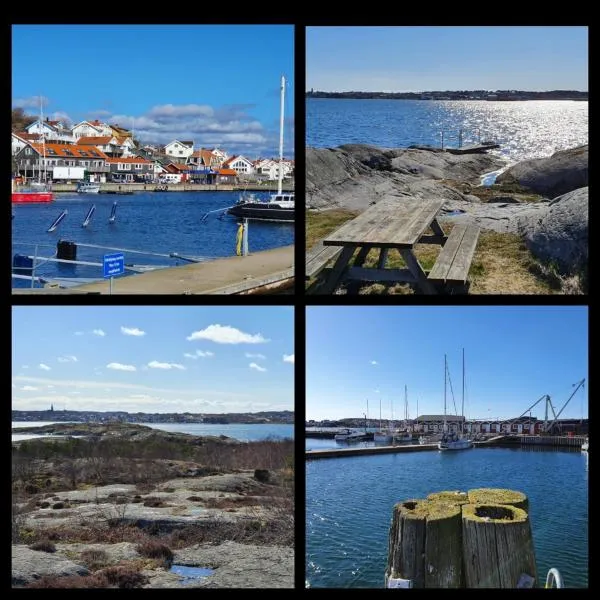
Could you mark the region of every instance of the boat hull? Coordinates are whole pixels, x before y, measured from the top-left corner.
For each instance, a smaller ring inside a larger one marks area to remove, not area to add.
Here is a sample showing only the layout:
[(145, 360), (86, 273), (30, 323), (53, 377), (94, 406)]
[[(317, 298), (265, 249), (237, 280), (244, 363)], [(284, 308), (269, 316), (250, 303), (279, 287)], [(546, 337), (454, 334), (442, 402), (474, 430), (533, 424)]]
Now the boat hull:
[(469, 440), (457, 440), (459, 441), (441, 442), (438, 443), (438, 449), (442, 451), (451, 451), (464, 450), (468, 449), (473, 448), (473, 443)]
[(11, 197), (12, 203), (47, 203), (53, 201), (53, 192), (12, 192)]
[(267, 203), (261, 203), (251, 204), (247, 203), (234, 206), (227, 210), (227, 214), (241, 218), (245, 218), (254, 220), (294, 222), (296, 212), (292, 209), (272, 208), (262, 205)]

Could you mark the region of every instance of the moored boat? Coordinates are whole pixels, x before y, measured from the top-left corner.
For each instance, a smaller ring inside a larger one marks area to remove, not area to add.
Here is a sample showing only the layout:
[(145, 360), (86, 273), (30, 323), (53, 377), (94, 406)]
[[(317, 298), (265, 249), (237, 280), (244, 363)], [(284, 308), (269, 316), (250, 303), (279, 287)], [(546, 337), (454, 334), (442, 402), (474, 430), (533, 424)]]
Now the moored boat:
[(88, 181), (82, 181), (77, 184), (76, 192), (81, 193), (99, 193), (100, 189), (100, 184)]
[(45, 203), (52, 202), (54, 198), (53, 192), (48, 190), (24, 189), (11, 192), (11, 199), (12, 203)]

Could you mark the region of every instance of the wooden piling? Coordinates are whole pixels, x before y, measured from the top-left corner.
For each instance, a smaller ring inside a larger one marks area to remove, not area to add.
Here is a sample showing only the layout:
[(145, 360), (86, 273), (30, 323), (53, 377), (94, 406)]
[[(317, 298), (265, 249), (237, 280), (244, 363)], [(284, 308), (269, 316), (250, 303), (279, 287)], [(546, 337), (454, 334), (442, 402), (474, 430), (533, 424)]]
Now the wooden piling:
[(421, 499), (412, 499), (395, 505), (389, 538), (388, 562), (385, 579), (388, 588), (390, 579), (401, 579), (410, 581), (413, 588), (457, 588), (462, 586), (462, 569), (461, 512), (459, 504)]
[(462, 504), (462, 538), (465, 584), (466, 588), (516, 588), (522, 574), (527, 574), (537, 581), (537, 576), (532, 535), (529, 518), (525, 510), (506, 504)]
[(512, 490), (497, 488), (480, 488), (468, 490), (468, 501), (472, 504), (493, 504), (510, 505), (528, 511), (528, 498), (524, 493)]
[(447, 502), (455, 504), (464, 504), (469, 503), (469, 498), (467, 492), (457, 491), (443, 491), (439, 492), (431, 493), (426, 498), (431, 501), (438, 501)]

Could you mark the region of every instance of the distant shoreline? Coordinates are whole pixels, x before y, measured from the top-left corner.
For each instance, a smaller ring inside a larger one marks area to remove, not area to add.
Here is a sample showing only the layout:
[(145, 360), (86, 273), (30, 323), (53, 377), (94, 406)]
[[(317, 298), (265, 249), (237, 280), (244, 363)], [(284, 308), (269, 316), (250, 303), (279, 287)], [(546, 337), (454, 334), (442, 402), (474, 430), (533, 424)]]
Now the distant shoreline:
[(438, 91), (417, 93), (413, 92), (358, 92), (354, 91), (344, 92), (333, 92), (311, 91), (305, 93), (305, 98), (334, 99), (364, 99), (405, 100), (420, 100), (424, 101), (445, 100), (452, 100), (471, 101), (475, 100), (486, 101), (562, 100), (567, 101), (588, 101), (588, 92), (582, 92), (571, 90), (561, 90), (542, 92), (512, 91), (499, 91), (494, 93), (483, 90), (475, 90), (473, 91)]

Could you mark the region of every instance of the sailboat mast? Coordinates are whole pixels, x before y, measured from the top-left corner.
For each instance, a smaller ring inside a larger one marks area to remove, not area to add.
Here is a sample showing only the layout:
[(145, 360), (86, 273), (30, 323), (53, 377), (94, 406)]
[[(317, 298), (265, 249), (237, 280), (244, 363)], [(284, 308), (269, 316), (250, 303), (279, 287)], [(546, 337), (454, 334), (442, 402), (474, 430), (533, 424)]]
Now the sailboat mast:
[(465, 368), (464, 351), (464, 347), (462, 350), (462, 406), (461, 413), (463, 418), (461, 424), (461, 432), (465, 433), (464, 432), (464, 396), (465, 374)]
[(283, 171), (283, 141), (284, 119), (284, 102), (285, 78), (283, 75), (281, 78), (281, 90), (280, 113), (280, 128), (279, 151), (278, 195), (281, 195), (282, 191)]
[(444, 358), (445, 360), (445, 367), (444, 388), (444, 414), (443, 431), (445, 432), (447, 427), (446, 420), (446, 399), (447, 377), (447, 363), (446, 354)]
[[(45, 136), (43, 130), (43, 109), (42, 98), (40, 95), (40, 131), (42, 138), (42, 149), (44, 173), (44, 177), (43, 179), (45, 184), (46, 178), (45, 143)], [(39, 171), (40, 175), (41, 180), (41, 167)]]

